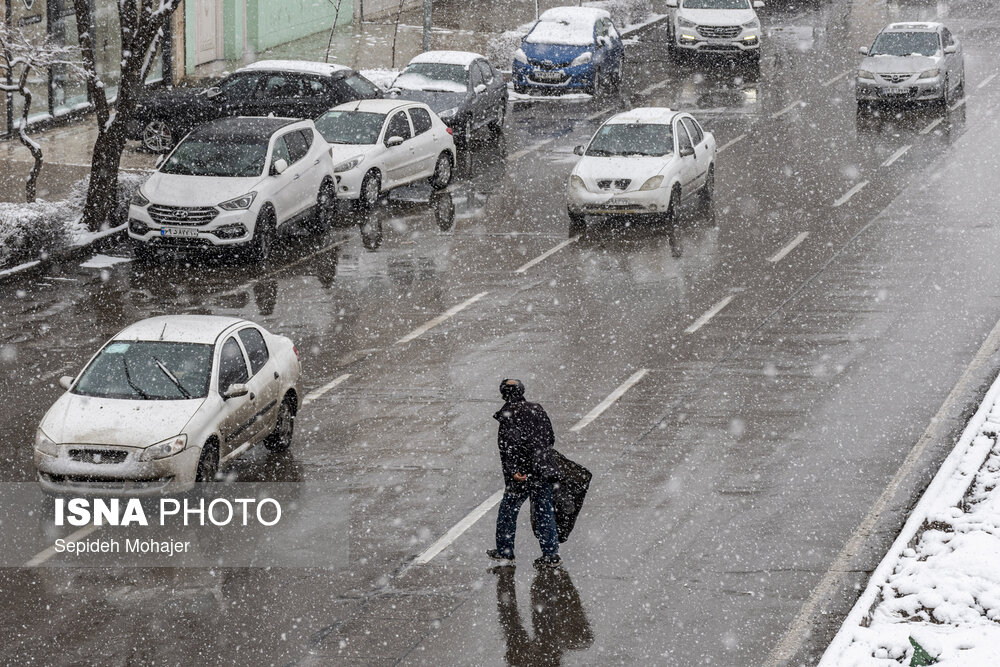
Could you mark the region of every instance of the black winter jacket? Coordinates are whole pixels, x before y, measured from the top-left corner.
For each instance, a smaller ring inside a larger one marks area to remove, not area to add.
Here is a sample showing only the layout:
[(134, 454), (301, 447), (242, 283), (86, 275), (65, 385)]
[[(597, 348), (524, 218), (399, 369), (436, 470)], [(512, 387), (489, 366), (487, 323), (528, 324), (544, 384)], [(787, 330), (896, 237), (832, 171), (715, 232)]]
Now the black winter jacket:
[(539, 483), (555, 479), (558, 472), (551, 455), (554, 445), (554, 434), (551, 422), (544, 409), (539, 404), (527, 402), (523, 400), (507, 402), (493, 417), (499, 421), (498, 444), (505, 484), (507, 486), (520, 484), (514, 478), (515, 473), (528, 474), (530, 483)]

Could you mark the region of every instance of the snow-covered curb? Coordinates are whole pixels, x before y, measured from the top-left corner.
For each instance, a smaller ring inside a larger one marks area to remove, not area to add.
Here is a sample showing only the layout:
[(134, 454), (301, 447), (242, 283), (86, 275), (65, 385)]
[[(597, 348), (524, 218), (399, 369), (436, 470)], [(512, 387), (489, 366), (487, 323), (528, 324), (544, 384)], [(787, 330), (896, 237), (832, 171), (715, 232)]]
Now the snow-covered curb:
[(914, 653), (911, 637), (944, 667), (984, 667), (997, 665), (996, 648), (1000, 642), (1000, 453), (996, 440), (1000, 429), (1000, 378), (996, 379), (956, 445), (914, 509), (891, 548), (872, 575), (867, 586), (823, 656), (819, 667), (881, 667), (909, 665)]

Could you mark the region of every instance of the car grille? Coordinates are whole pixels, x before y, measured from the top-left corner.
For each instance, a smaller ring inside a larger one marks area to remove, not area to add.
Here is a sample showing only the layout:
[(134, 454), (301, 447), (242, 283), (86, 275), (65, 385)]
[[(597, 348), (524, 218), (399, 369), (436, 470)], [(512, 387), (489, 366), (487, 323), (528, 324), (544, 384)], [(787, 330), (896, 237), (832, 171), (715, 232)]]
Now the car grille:
[(157, 223), (163, 225), (190, 226), (204, 225), (215, 219), (219, 212), (215, 207), (177, 207), (152, 204), (147, 210), (152, 219)]
[(738, 26), (698, 26), (697, 30), (702, 37), (713, 39), (732, 39), (739, 35), (741, 28)]
[(631, 179), (619, 179), (615, 180), (607, 179), (601, 179), (597, 181), (598, 187), (603, 190), (609, 190), (613, 187), (617, 190), (626, 190), (629, 186), (631, 182)]
[(911, 73), (883, 73), (878, 75), (885, 81), (892, 83), (900, 83), (909, 79), (914, 75)]
[(529, 60), (530, 65), (535, 69), (546, 70), (553, 70), (562, 68), (568, 66), (569, 62), (563, 63), (558, 63), (548, 60), (539, 61), (537, 60)]
[(125, 462), (129, 452), (120, 450), (97, 448), (72, 448), (67, 452), (71, 460), (87, 463), (104, 464), (119, 464)]

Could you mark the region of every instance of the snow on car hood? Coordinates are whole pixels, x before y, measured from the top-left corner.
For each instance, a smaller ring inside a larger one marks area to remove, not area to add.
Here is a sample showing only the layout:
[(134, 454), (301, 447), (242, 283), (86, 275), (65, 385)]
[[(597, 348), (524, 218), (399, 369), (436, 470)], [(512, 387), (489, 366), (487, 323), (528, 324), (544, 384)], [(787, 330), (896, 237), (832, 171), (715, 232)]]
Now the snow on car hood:
[(756, 18), (756, 13), (751, 9), (728, 10), (712, 9), (689, 9), (685, 8), (677, 14), (700, 25), (719, 26), (735, 26), (750, 22)]
[(155, 172), (141, 188), (142, 193), (154, 204), (191, 207), (202, 206), (213, 206), (251, 192), (262, 182), (263, 178), (259, 176), (244, 178), (212, 177), (179, 175)]
[(940, 59), (932, 56), (922, 56), (918, 55), (910, 56), (875, 55), (866, 57), (860, 67), (869, 71), (880, 73), (896, 73), (919, 72), (940, 67), (941, 65)]
[(184, 428), (204, 402), (204, 398), (185, 400), (130, 400), (84, 396), (67, 392), (60, 397), (47, 413), (40, 426), (43, 432), (58, 444), (94, 444), (145, 447), (182, 433)]
[(551, 61), (554, 65), (559, 66), (567, 65), (579, 56), (588, 51), (593, 51), (594, 45), (590, 43), (583, 45), (558, 45), (524, 42), (521, 47), (526, 56), (530, 61), (537, 62)]
[(597, 179), (632, 179), (628, 190), (636, 190), (649, 178), (661, 173), (664, 169), (675, 157), (671, 155), (656, 157), (630, 156), (604, 157), (594, 157), (586, 156), (582, 157), (573, 170), (573, 174), (580, 176), (590, 186), (595, 186)]
[(353, 144), (329, 144), (334, 165), (338, 165), (342, 162), (348, 160), (361, 156), (366, 156), (376, 148), (377, 144), (363, 144), (359, 145)]

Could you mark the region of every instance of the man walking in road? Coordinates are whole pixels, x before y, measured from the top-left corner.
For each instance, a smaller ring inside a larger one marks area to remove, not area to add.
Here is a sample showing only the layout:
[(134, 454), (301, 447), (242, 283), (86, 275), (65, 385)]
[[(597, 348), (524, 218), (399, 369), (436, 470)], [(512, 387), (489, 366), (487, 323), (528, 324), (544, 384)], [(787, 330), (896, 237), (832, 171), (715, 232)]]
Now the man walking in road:
[(534, 561), (536, 566), (555, 567), (562, 562), (558, 553), (558, 534), (552, 504), (553, 481), (558, 474), (551, 457), (554, 444), (554, 434), (549, 417), (540, 405), (525, 401), (523, 384), (517, 379), (505, 379), (500, 386), (501, 396), (506, 403), (493, 417), (499, 421), (498, 444), (505, 485), (504, 495), (499, 507), (496, 531), (496, 548), (486, 551), (490, 558), (513, 562), (517, 517), (520, 508), (529, 497), (539, 542), (543, 556)]

